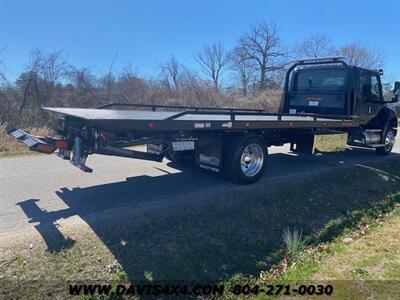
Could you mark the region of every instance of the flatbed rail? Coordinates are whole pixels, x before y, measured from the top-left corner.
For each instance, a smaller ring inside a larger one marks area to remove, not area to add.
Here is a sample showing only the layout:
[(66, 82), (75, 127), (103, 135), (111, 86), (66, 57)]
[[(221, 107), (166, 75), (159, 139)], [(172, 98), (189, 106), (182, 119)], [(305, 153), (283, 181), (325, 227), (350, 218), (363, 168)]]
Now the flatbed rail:
[(274, 129), (297, 128), (341, 128), (358, 127), (359, 123), (351, 116), (335, 115), (305, 114), (271, 113), (252, 111), (224, 111), (216, 110), (210, 111), (204, 110), (166, 111), (124, 110), (96, 109), (66, 108), (46, 108), (44, 109), (65, 115), (68, 117), (85, 122), (85, 126), (99, 128), (109, 131), (128, 131), (139, 130), (152, 131), (177, 130), (181, 131), (196, 130), (222, 130), (245, 129)]
[(157, 109), (182, 109), (194, 111), (228, 111), (232, 112), (236, 111), (253, 112), (264, 112), (264, 110), (262, 109), (255, 109), (233, 108), (226, 108), (204, 107), (189, 106), (173, 105), (169, 105), (147, 104), (136, 104), (116, 102), (111, 102), (113, 103), (109, 103), (95, 107), (98, 109), (108, 109), (114, 107), (126, 107), (145, 108), (149, 108), (153, 111), (157, 111)]

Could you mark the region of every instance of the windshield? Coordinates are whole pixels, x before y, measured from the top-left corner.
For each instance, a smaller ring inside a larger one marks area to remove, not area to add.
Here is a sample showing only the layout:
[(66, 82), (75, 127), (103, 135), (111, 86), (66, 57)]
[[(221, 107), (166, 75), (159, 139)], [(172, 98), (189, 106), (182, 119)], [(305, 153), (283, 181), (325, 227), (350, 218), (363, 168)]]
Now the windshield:
[(295, 83), (294, 90), (299, 91), (322, 90), (342, 90), (344, 89), (346, 74), (345, 70), (336, 69), (316, 70), (309, 69), (306, 69), (299, 71), (295, 78)]

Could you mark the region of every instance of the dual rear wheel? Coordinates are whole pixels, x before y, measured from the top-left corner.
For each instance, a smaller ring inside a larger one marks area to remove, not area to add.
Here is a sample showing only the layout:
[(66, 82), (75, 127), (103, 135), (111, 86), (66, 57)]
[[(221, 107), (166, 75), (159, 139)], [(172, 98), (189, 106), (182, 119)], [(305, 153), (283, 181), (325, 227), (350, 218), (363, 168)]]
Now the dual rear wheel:
[(224, 155), (223, 168), (224, 175), (227, 179), (236, 183), (249, 184), (256, 182), (264, 173), (267, 163), (267, 147), (263, 139), (255, 135), (250, 135), (236, 135), (228, 136), (225, 141), (226, 154)]
[[(225, 136), (223, 142), (224, 146), (222, 160), (222, 172), (225, 178), (233, 182), (243, 184), (250, 184), (256, 182), (263, 174), (265, 170), (267, 161), (267, 148), (263, 139), (256, 135), (250, 134), (230, 134)], [(180, 165), (193, 163), (195, 160), (195, 155), (194, 151), (184, 151), (176, 152), (171, 149), (166, 153), (166, 158), (171, 161)]]

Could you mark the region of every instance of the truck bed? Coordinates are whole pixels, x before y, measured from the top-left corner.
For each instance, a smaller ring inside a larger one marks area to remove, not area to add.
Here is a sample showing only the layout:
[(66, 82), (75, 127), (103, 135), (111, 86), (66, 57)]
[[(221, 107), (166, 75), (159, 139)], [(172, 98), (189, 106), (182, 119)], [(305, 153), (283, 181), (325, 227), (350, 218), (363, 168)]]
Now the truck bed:
[(45, 110), (61, 114), (71, 118), (82, 120), (87, 126), (91, 127), (100, 128), (109, 131), (140, 130), (150, 130), (154, 131), (161, 130), (225, 130), (244, 129), (315, 128), (335, 128), (358, 127), (359, 123), (349, 116), (333, 116), (310, 114), (286, 114), (242, 111), (238, 110), (225, 111), (219, 110), (212, 111), (204, 110), (164, 111), (132, 110), (104, 109), (68, 108), (58, 108), (44, 107)]

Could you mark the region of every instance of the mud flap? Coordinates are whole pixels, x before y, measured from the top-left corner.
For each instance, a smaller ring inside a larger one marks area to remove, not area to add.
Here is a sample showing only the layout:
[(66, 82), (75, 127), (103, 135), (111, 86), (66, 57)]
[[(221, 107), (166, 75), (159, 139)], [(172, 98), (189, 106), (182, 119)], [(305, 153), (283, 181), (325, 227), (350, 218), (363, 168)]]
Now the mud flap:
[(200, 136), (197, 142), (196, 153), (196, 160), (199, 167), (206, 170), (216, 173), (220, 173), (221, 169), (222, 147), (222, 137), (218, 134), (209, 134)]

